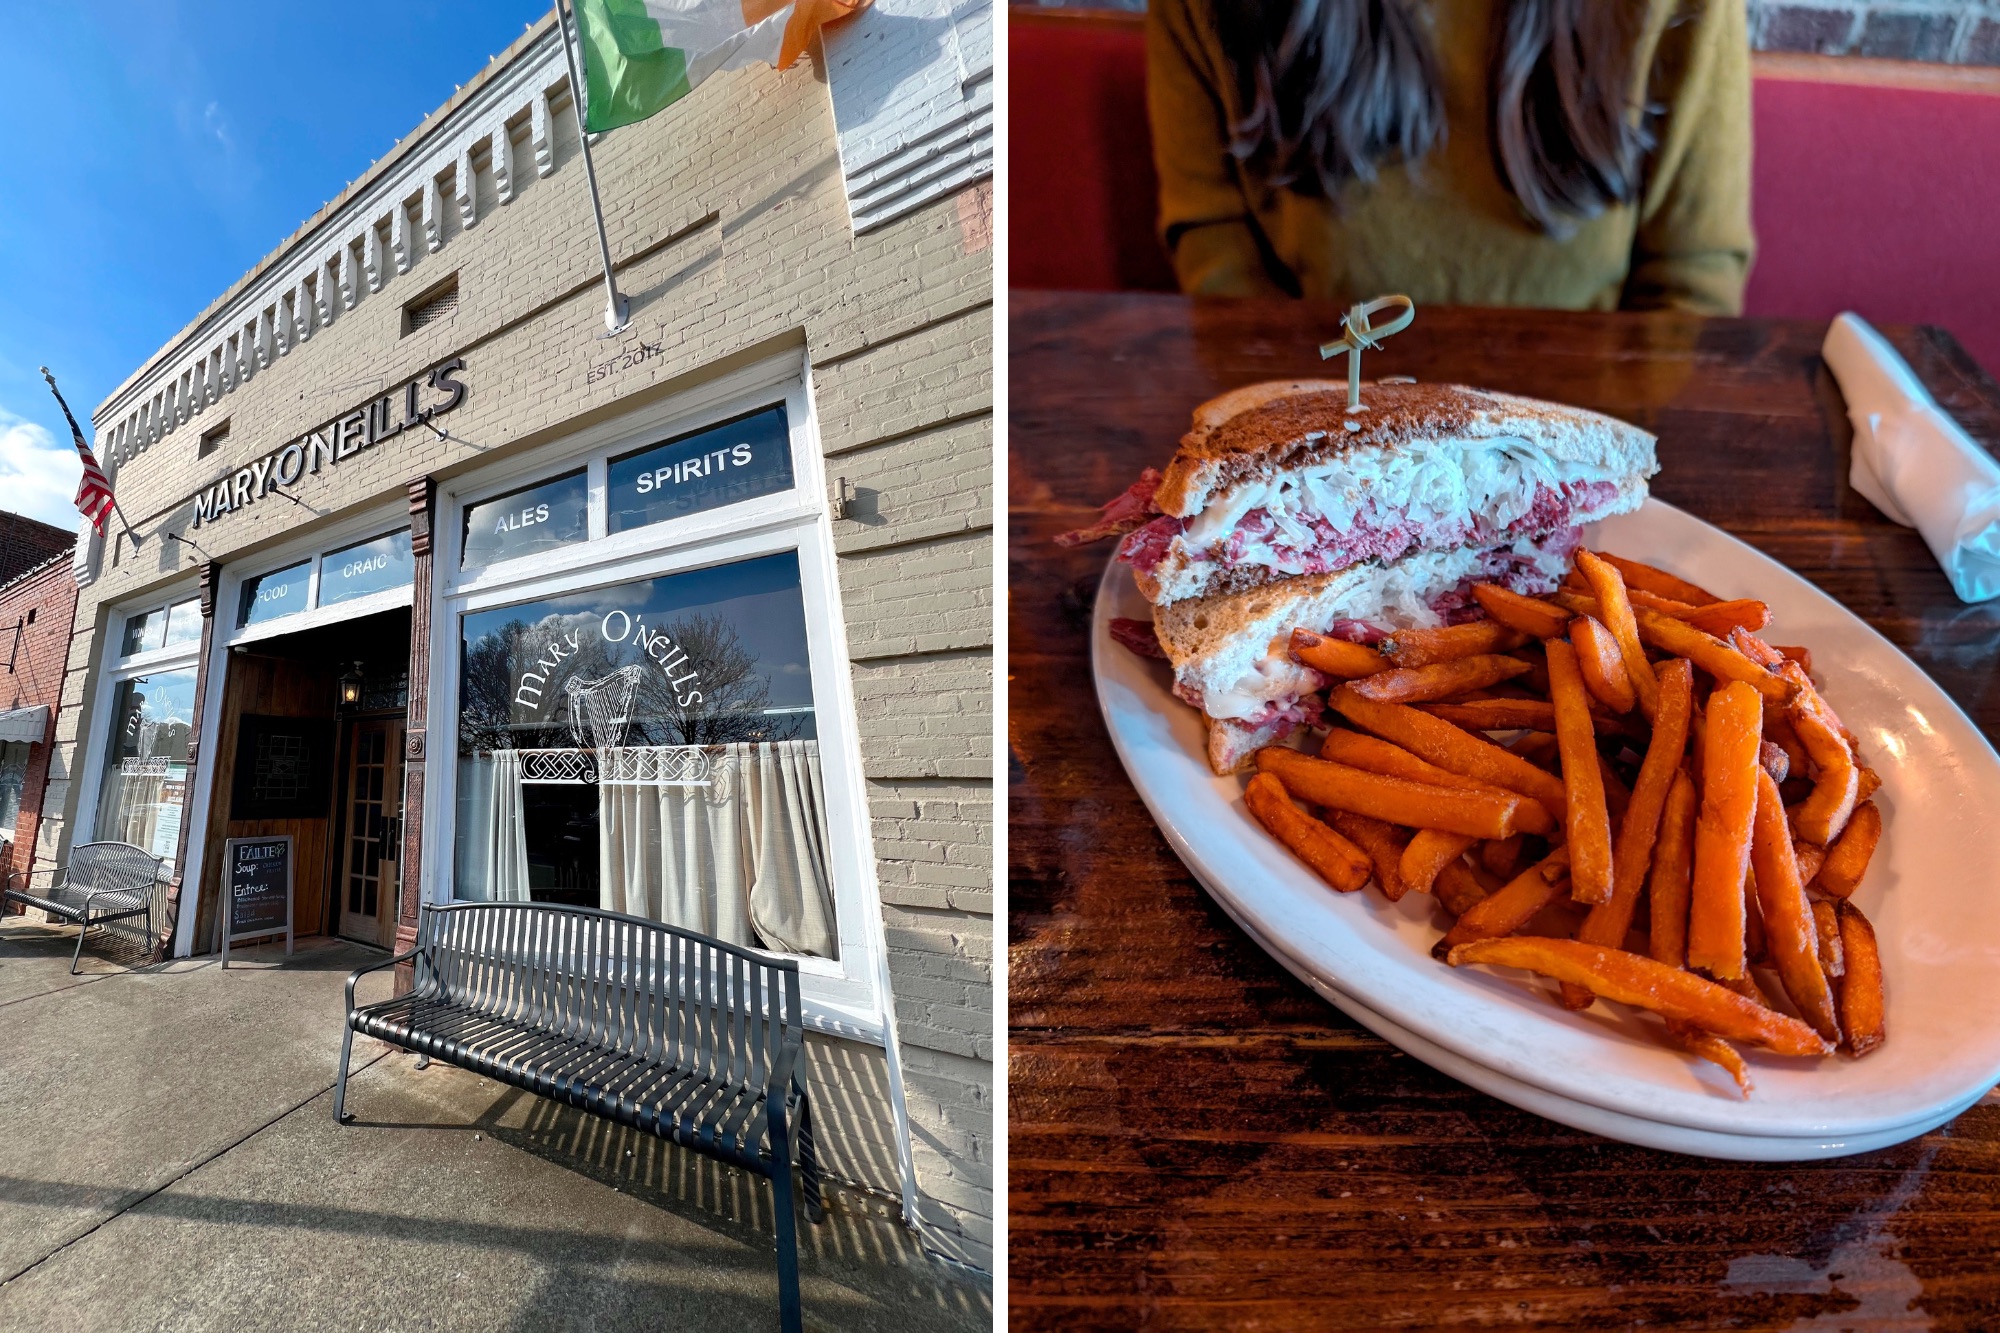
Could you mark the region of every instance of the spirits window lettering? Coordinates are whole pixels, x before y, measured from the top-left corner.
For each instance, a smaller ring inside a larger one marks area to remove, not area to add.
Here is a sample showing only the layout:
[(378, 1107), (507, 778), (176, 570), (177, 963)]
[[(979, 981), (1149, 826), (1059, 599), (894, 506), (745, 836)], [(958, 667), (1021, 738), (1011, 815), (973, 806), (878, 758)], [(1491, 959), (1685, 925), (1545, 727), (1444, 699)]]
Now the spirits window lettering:
[(614, 533), (678, 518), (746, 500), (791, 489), (794, 484), (789, 433), (784, 407), (775, 406), (611, 460), (608, 471), (608, 531)]

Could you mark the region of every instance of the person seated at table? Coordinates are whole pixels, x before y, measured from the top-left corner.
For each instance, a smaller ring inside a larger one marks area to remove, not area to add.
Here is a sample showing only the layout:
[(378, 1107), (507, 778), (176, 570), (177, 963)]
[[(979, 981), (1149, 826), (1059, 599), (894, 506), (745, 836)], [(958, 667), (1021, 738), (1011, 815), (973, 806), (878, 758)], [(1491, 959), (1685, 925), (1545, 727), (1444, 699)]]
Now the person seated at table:
[(1749, 61), (1744, 0), (1151, 0), (1148, 21), (1148, 98), (1160, 187), (1160, 227), (1183, 290), (1192, 294), (1295, 296), (1351, 301), (1397, 291), (1424, 303), (1595, 309), (1679, 309), (1714, 315), (1740, 314), (1753, 241), (1749, 215)]

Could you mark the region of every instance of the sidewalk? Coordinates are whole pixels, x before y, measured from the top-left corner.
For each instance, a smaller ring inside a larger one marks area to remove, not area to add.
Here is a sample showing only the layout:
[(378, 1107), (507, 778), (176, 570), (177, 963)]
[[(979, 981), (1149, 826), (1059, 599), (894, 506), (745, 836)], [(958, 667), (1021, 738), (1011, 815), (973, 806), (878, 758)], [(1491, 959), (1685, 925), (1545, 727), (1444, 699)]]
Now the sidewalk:
[[(286, 961), (281, 946), (235, 951), (226, 974), (209, 959), (132, 970), (119, 946), (85, 948), (82, 976), (67, 975), (73, 932), (9, 917), (0, 922), (0, 1329), (593, 1329), (776, 1327), (777, 1282), (769, 1187), (760, 1179), (440, 1064), (418, 1072), (411, 1056), (358, 1038), (347, 1104), (357, 1123), (337, 1128), (330, 1113), (345, 975), (381, 955), (342, 943), (314, 941)], [(990, 1292), (946, 1273), (873, 1196), (835, 1191), (824, 1225), (800, 1224), (802, 1293), (808, 1329), (987, 1329), (992, 1319)]]

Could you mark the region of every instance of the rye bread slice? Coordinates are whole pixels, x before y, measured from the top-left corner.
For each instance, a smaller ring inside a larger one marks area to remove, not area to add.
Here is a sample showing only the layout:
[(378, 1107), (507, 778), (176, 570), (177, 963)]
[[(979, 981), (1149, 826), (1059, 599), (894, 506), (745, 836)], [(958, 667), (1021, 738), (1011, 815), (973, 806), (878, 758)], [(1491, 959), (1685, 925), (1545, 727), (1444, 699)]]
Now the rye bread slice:
[(1154, 499), (1164, 513), (1183, 518), (1197, 514), (1215, 493), (1236, 481), (1327, 461), (1359, 448), (1393, 448), (1418, 439), (1514, 437), (1532, 439), (1559, 460), (1600, 466), (1608, 479), (1654, 471), (1652, 434), (1632, 425), (1590, 410), (1458, 385), (1391, 382), (1364, 382), (1361, 411), (1348, 413), (1345, 381), (1299, 380), (1252, 384), (1207, 401), (1195, 410), (1192, 426), (1166, 470)]

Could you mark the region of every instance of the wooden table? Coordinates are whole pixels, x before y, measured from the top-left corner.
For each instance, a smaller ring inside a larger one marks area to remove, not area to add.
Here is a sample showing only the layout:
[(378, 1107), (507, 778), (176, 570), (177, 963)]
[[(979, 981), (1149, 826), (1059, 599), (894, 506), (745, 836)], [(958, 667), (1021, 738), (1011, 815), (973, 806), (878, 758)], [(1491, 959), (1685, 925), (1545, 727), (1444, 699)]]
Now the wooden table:
[[(1063, 550), (1049, 542), (1170, 453), (1197, 402), (1245, 381), (1326, 373), (1315, 345), (1337, 331), (1337, 310), (1286, 303), (1192, 303), (1174, 296), (1015, 293), (1010, 318), (1010, 1264), (1014, 1328), (1621, 1327), (2000, 1327), (2000, 1106), (1993, 1098), (1923, 1139), (1863, 1156), (1801, 1166), (1718, 1163), (1616, 1144), (1509, 1107), (1405, 1057), (1316, 998), (1258, 950), (1203, 893), (1152, 824), (1109, 746), (1091, 689), (1086, 638), (1092, 595), (1108, 549)], [(1817, 357), (1823, 324), (1649, 316), (1425, 310), (1366, 369), (1501, 388), (1603, 410), (1656, 431), (1663, 468), (1652, 491), (1762, 548), (1855, 610), (1922, 664), (1992, 737), (2000, 734), (2000, 605), (1961, 605), (1915, 533), (1890, 524), (1846, 485), (1850, 432), (1837, 390)], [(1977, 438), (2000, 443), (2000, 389), (1940, 330), (1885, 330), (1944, 404)]]

